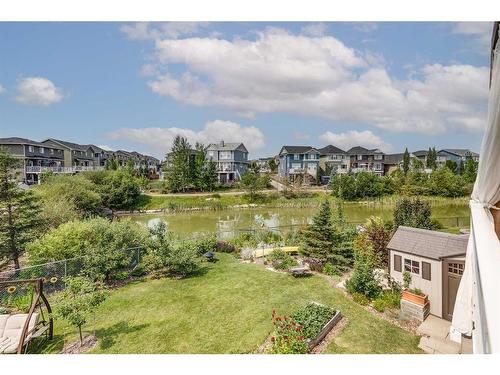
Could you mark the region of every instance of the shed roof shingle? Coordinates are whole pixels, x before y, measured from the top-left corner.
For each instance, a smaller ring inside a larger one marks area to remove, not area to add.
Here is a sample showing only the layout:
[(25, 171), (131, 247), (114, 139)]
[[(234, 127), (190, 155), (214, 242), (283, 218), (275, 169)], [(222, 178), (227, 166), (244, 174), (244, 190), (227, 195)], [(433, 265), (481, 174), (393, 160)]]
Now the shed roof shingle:
[(467, 251), (468, 235), (458, 235), (422, 229), (403, 226), (399, 226), (389, 243), (387, 248), (391, 250), (399, 251), (424, 257), (437, 260), (454, 256), (464, 255)]

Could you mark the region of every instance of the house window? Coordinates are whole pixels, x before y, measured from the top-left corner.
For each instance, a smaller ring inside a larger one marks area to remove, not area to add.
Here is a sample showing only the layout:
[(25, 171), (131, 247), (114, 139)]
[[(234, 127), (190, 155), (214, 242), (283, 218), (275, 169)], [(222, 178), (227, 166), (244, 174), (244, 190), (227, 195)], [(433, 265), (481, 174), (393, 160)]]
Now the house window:
[(293, 157), (294, 160), (299, 160), (299, 154), (294, 154)]
[(463, 263), (449, 263), (448, 266), (448, 272), (459, 275), (463, 275), (464, 265)]
[(357, 155), (357, 160), (362, 160), (363, 158), (363, 156), (361, 155)]
[(422, 278), (426, 280), (431, 280), (431, 264), (427, 262), (422, 262)]
[(402, 257), (399, 255), (394, 255), (394, 267), (393, 267), (395, 271), (400, 272), (401, 272), (402, 268)]
[(28, 146), (28, 148), (29, 152), (33, 152), (33, 146)]
[(54, 149), (50, 149), (50, 154), (53, 155), (54, 153)]
[(405, 271), (416, 274), (420, 274), (420, 262), (411, 260), (409, 259), (405, 259), (404, 262), (404, 267)]
[(375, 154), (377, 155), (374, 155), (374, 159), (377, 160), (382, 160), (383, 156), (379, 154)]
[(379, 163), (375, 163), (375, 170), (381, 170), (381, 164)]
[(45, 150), (43, 147), (40, 147), (39, 149), (41, 154), (42, 153), (43, 154)]

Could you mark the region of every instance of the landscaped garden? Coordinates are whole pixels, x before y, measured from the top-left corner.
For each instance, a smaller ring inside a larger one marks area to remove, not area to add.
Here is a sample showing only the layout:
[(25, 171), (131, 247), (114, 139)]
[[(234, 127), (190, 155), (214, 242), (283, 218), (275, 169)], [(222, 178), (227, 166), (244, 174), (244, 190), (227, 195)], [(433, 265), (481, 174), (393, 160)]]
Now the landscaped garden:
[[(96, 334), (99, 340), (94, 353), (255, 353), (271, 332), (273, 328), (271, 317), (273, 308), (284, 314), (290, 314), (312, 301), (339, 309), (348, 322), (327, 348), (327, 353), (419, 353), (418, 337), (371, 313), (345, 296), (343, 292), (335, 288), (324, 277), (294, 278), (286, 274), (272, 272), (259, 265), (243, 263), (231, 254), (216, 254), (220, 261), (206, 265), (202, 274), (180, 280), (172, 279), (147, 280), (137, 281), (112, 291), (109, 297), (96, 311)], [(54, 341), (42, 349), (45, 353), (58, 353), (63, 347), (63, 339), (66, 334), (66, 343), (77, 340), (78, 335), (74, 328), (67, 325), (61, 320), (56, 320)], [(85, 328), (91, 333), (93, 325), (91, 320)]]

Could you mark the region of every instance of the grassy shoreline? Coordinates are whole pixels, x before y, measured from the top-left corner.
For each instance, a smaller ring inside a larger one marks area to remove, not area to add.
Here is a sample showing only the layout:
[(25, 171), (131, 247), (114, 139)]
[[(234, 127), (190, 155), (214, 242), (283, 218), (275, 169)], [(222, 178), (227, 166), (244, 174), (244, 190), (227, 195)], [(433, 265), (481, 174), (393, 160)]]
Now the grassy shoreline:
[[(210, 197), (204, 196), (194, 196), (190, 197), (182, 196), (177, 197), (169, 195), (156, 195), (142, 194), (138, 201), (132, 209), (122, 213), (140, 213), (148, 210), (171, 212), (178, 212), (196, 210), (212, 210), (239, 209), (256, 207), (279, 208), (313, 208), (318, 207), (326, 195), (332, 202), (336, 199), (328, 194), (319, 192), (315, 192), (306, 197), (287, 198), (277, 193), (271, 193), (263, 194), (255, 201), (251, 203), (245, 195), (222, 195), (214, 194)], [(454, 204), (462, 206), (468, 202), (469, 197), (451, 198), (438, 197), (432, 196), (428, 197), (422, 196), (421, 198), (430, 202), (431, 206), (447, 205)], [(346, 202), (345, 205), (394, 205), (400, 196), (395, 195), (372, 199)]]

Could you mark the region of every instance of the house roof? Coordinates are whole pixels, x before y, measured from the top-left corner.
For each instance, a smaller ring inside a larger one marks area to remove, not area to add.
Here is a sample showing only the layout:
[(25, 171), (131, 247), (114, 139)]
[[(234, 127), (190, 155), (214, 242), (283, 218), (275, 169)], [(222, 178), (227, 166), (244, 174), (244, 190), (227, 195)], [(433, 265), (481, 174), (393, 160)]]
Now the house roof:
[(404, 153), (398, 153), (394, 154), (386, 154), (384, 158), (384, 164), (398, 164), (403, 161), (403, 159)]
[(50, 138), (45, 140), (41, 143), (44, 143), (48, 141), (54, 142), (58, 144), (62, 145), (70, 149), (75, 150), (83, 151), (87, 151), (90, 146), (91, 145), (86, 145), (78, 144), (71, 142), (60, 140), (52, 138)]
[(24, 138), (16, 137), (9, 137), (5, 138), (0, 138), (0, 144), (16, 144), (18, 145), (22, 144), (38, 146), (42, 147), (46, 147), (48, 146), (44, 144), (39, 142)]
[(444, 149), (439, 151), (440, 152), (444, 151), (445, 152), (457, 155), (463, 157), (467, 154), (465, 153), (469, 153), (472, 155), (478, 156), (480, 155), (468, 149)]
[(243, 143), (232, 143), (220, 142), (218, 143), (214, 143), (210, 144), (207, 148), (207, 150), (217, 150), (222, 151), (239, 150), (245, 152), (249, 152), (246, 148)]
[(339, 148), (335, 146), (331, 145), (328, 145), (324, 147), (317, 150), (319, 151), (321, 155), (336, 154), (345, 154), (346, 152)]
[(363, 154), (363, 155), (379, 153), (382, 154), (384, 153), (378, 149), (367, 149), (361, 146), (354, 146), (347, 151), (347, 154)]
[(441, 260), (448, 257), (465, 255), (467, 249), (468, 235), (458, 235), (428, 230), (403, 226), (399, 226), (392, 238), (387, 246), (388, 249), (402, 252), (436, 260)]
[(287, 153), (291, 153), (293, 154), (298, 153), (298, 154), (311, 152), (312, 151), (318, 151), (317, 149), (311, 146), (283, 146), (280, 152), (280, 154), (282, 154), (284, 150)]
[(412, 152), (413, 155), (417, 157), (426, 156), (427, 156), (428, 152), (428, 150), (419, 150)]

